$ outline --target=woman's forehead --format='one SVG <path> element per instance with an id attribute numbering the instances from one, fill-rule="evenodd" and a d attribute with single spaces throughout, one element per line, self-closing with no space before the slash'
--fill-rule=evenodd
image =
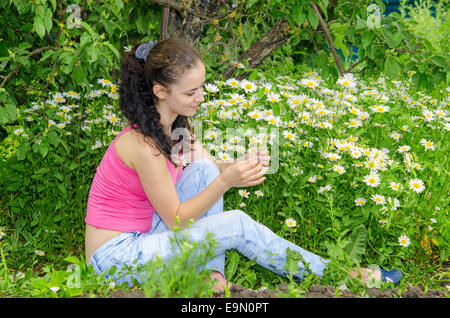
<path id="1" fill-rule="evenodd" d="M 188 70 L 181 76 L 177 83 L 181 88 L 189 90 L 190 89 L 195 89 L 199 87 L 205 80 L 205 76 L 206 72 L 205 67 L 202 63 L 197 63 L 195 67 Z"/>

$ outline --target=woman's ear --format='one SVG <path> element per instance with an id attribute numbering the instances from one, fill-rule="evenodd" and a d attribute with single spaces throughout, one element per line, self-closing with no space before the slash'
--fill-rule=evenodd
<path id="1" fill-rule="evenodd" d="M 166 88 L 160 84 L 156 83 L 153 86 L 153 92 L 154 96 L 155 96 L 160 100 L 166 99 L 168 93 Z"/>

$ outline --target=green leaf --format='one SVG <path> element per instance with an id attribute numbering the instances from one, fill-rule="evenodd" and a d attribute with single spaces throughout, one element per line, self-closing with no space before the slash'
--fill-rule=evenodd
<path id="1" fill-rule="evenodd" d="M 52 12 L 50 8 L 47 8 L 45 16 L 43 18 L 43 22 L 48 33 L 49 32 L 50 34 L 50 30 L 51 32 L 53 22 L 52 21 Z"/>
<path id="2" fill-rule="evenodd" d="M 342 248 L 341 248 L 335 244 L 328 241 L 324 243 L 326 248 L 327 248 L 327 252 L 330 258 L 337 260 L 343 260 L 344 258 L 343 253 L 344 255 Z"/>
<path id="3" fill-rule="evenodd" d="M 326 9 L 328 4 L 328 0 L 320 0 L 315 3 L 320 7 L 322 11 L 325 16 L 325 20 L 328 20 L 327 11 Z"/>
<path id="4" fill-rule="evenodd" d="M 394 47 L 398 47 L 401 43 L 403 39 L 402 33 L 398 32 L 396 33 L 394 33 L 392 38 L 394 43 Z"/>
<path id="5" fill-rule="evenodd" d="M 114 54 L 117 58 L 118 59 L 120 59 L 120 53 L 118 51 L 111 43 L 107 42 L 103 44 L 106 45 Z"/>
<path id="6" fill-rule="evenodd" d="M 392 79 L 395 80 L 401 77 L 402 72 L 399 64 L 394 57 L 388 57 L 385 61 L 384 67 L 384 71 L 387 76 Z"/>
<path id="7" fill-rule="evenodd" d="M 63 260 L 72 264 L 74 264 L 78 265 L 80 262 L 80 261 L 77 257 L 73 256 L 67 256 L 67 257 L 63 259 Z"/>
<path id="8" fill-rule="evenodd" d="M 53 11 L 55 11 L 57 7 L 56 0 L 50 0 L 51 3 L 53 8 Z"/>
<path id="9" fill-rule="evenodd" d="M 98 48 L 93 45 L 92 45 L 87 48 L 87 51 L 89 58 L 90 56 L 89 63 L 91 64 L 98 60 Z"/>
<path id="10" fill-rule="evenodd" d="M 316 29 L 319 23 L 319 21 L 318 17 L 316 13 L 312 8 L 308 8 L 308 20 L 313 29 Z"/>
<path id="11" fill-rule="evenodd" d="M 35 16 L 34 21 L 34 28 L 36 32 L 42 40 L 45 34 L 45 26 L 41 16 Z"/>
<path id="12" fill-rule="evenodd" d="M 297 5 L 296 7 L 295 5 L 293 11 L 294 19 L 298 27 L 301 27 L 306 20 L 306 16 L 305 12 L 303 12 L 301 7 Z"/>
<path id="13" fill-rule="evenodd" d="M 292 249 L 288 248 L 286 250 L 286 262 L 284 266 L 284 268 L 287 272 L 289 275 L 293 276 L 299 273 L 300 267 L 299 262 L 302 262 L 305 268 L 308 268 L 309 264 L 305 260 L 301 254 L 301 253 L 295 250 L 290 250 Z"/>
<path id="14" fill-rule="evenodd" d="M 374 37 L 374 33 L 370 30 L 369 30 L 365 32 L 361 35 L 362 48 L 367 48 L 373 41 Z"/>
<path id="15" fill-rule="evenodd" d="M 54 145 L 56 148 L 59 145 L 60 141 L 60 139 L 58 135 L 55 131 L 50 131 L 52 132 L 49 132 L 47 136 L 48 136 L 48 140 L 50 144 Z"/>
<path id="16" fill-rule="evenodd" d="M 9 103 L 5 105 L 7 106 L 5 107 L 0 107 L 0 123 L 1 125 L 5 125 L 7 123 L 15 121 L 17 118 L 17 111 L 16 107 L 13 103 Z"/>
<path id="17" fill-rule="evenodd" d="M 231 280 L 235 274 L 237 270 L 239 263 L 239 259 L 240 259 L 239 255 L 236 251 L 232 250 L 234 251 L 230 251 L 231 255 L 228 263 L 226 269 L 226 276 L 228 280 Z"/>
<path id="18" fill-rule="evenodd" d="M 72 77 L 75 82 L 75 83 L 80 84 L 87 76 L 87 72 L 85 68 L 81 66 L 78 66 L 73 69 Z"/>
<path id="19" fill-rule="evenodd" d="M 27 143 L 22 143 L 17 149 L 17 157 L 19 161 L 21 161 L 25 159 L 26 155 L 28 152 L 30 148 L 30 145 Z"/>
<path id="20" fill-rule="evenodd" d="M 258 3 L 258 0 L 248 0 L 247 3 L 248 8 L 252 7 L 257 1 Z"/>
<path id="21" fill-rule="evenodd" d="M 364 225 L 362 224 L 355 228 L 352 232 L 349 237 L 349 243 L 345 246 L 345 250 L 349 256 L 350 260 L 356 263 L 360 261 L 361 257 L 364 253 L 367 239 L 367 231 Z"/>
<path id="22" fill-rule="evenodd" d="M 86 22 L 82 21 L 79 22 L 84 29 L 86 29 L 91 36 L 94 36 L 94 33 L 92 29 Z"/>
<path id="23" fill-rule="evenodd" d="M 382 31 L 384 38 L 385 39 L 387 43 L 390 48 L 394 48 L 396 47 L 396 43 L 394 39 L 392 34 L 392 30 L 384 29 Z"/>
<path id="24" fill-rule="evenodd" d="M 446 57 L 441 55 L 436 55 L 430 58 L 430 60 L 436 65 L 443 68 L 445 71 L 449 71 L 450 66 L 449 68 L 450 63 L 449 60 L 449 56 Z"/>

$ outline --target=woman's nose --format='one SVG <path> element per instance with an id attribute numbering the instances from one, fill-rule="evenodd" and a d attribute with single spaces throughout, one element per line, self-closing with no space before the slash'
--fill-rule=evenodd
<path id="1" fill-rule="evenodd" d="M 203 90 L 201 90 L 197 96 L 197 102 L 199 102 L 199 103 L 204 101 L 205 99 L 204 100 Z"/>

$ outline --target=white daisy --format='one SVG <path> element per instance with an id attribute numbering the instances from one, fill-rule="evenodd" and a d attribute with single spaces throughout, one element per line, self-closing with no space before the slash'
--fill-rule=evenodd
<path id="1" fill-rule="evenodd" d="M 360 198 L 356 198 L 355 201 L 354 200 L 356 206 L 361 206 L 365 205 L 367 201 L 366 200 L 366 199 L 359 197 Z"/>
<path id="2" fill-rule="evenodd" d="M 375 194 L 371 196 L 371 198 L 376 204 L 377 205 L 381 205 L 379 204 L 384 205 L 386 202 L 385 197 L 383 195 Z"/>
<path id="3" fill-rule="evenodd" d="M 351 89 L 349 88 L 355 88 L 357 83 L 356 80 L 356 79 L 353 74 L 349 73 L 346 73 L 345 75 L 341 77 L 337 80 L 337 84 L 341 85 L 345 88 Z"/>
<path id="4" fill-rule="evenodd" d="M 409 181 L 409 185 L 410 189 L 416 192 L 417 193 L 422 193 L 425 189 L 425 187 L 423 181 L 419 179 L 415 178 Z"/>
<path id="5" fill-rule="evenodd" d="M 313 175 L 315 176 L 311 176 L 308 180 L 308 182 L 313 183 L 315 183 L 317 180 L 317 175 Z"/>
<path id="6" fill-rule="evenodd" d="M 215 93 L 219 91 L 218 87 L 214 84 L 208 83 L 206 85 L 205 83 L 205 88 L 207 92 L 211 93 Z"/>
<path id="7" fill-rule="evenodd" d="M 363 180 L 366 184 L 367 185 L 373 187 L 378 187 L 376 186 L 380 185 L 380 179 L 378 173 L 374 172 L 371 173 L 363 178 Z"/>
<path id="8" fill-rule="evenodd" d="M 227 85 L 231 87 L 235 87 L 233 88 L 239 87 L 240 83 L 239 80 L 232 78 L 228 79 L 225 83 Z"/>
<path id="9" fill-rule="evenodd" d="M 332 169 L 335 173 L 336 172 L 340 174 L 344 174 L 346 170 L 345 169 L 343 166 L 339 165 L 338 166 L 337 164 L 333 166 Z"/>
<path id="10" fill-rule="evenodd" d="M 245 190 L 242 189 L 238 191 L 239 195 L 242 197 L 248 198 L 249 197 L 249 193 Z"/>
<path id="11" fill-rule="evenodd" d="M 398 148 L 398 152 L 403 153 L 408 151 L 412 148 L 411 147 L 407 145 L 404 145 Z"/>
<path id="12" fill-rule="evenodd" d="M 17 136 L 19 136 L 23 134 L 24 133 L 24 129 L 23 128 L 19 128 L 17 129 L 16 129 L 12 132 Z"/>
<path id="13" fill-rule="evenodd" d="M 408 247 L 410 244 L 410 239 L 405 235 L 403 235 L 398 238 L 398 240 L 399 244 L 403 247 Z"/>
<path id="14" fill-rule="evenodd" d="M 399 140 L 402 136 L 401 134 L 395 131 L 393 131 L 389 136 L 394 139 L 394 140 L 399 141 Z"/>
<path id="15" fill-rule="evenodd" d="M 390 185 L 389 186 L 392 190 L 397 191 L 401 189 L 401 185 L 395 182 L 390 182 Z"/>
<path id="16" fill-rule="evenodd" d="M 107 79 L 102 79 L 104 78 L 100 79 L 96 82 L 102 85 L 103 87 L 107 86 L 111 87 L 113 84 L 112 82 Z"/>
<path id="17" fill-rule="evenodd" d="M 300 81 L 300 85 L 301 85 L 308 88 L 315 88 L 319 85 L 317 80 L 309 78 L 305 78 L 307 79 L 303 79 Z"/>
<path id="18" fill-rule="evenodd" d="M 287 139 L 292 140 L 290 141 L 295 141 L 297 137 L 297 135 L 296 134 L 286 130 L 283 131 L 283 136 Z"/>
<path id="19" fill-rule="evenodd" d="M 240 84 L 240 87 L 246 91 L 247 93 L 251 93 L 255 91 L 258 88 L 256 84 L 247 80 L 243 80 Z"/>
<path id="20" fill-rule="evenodd" d="M 372 111 L 379 113 L 384 113 L 390 110 L 390 107 L 383 105 L 375 105 L 371 107 Z"/>
<path id="21" fill-rule="evenodd" d="M 261 197 L 265 195 L 264 194 L 262 191 L 258 190 L 254 192 L 257 197 Z"/>
<path id="22" fill-rule="evenodd" d="M 425 147 L 425 151 L 430 150 L 435 150 L 434 142 L 426 140 L 427 139 L 421 139 L 420 144 L 421 144 Z"/>
<path id="23" fill-rule="evenodd" d="M 292 218 L 287 218 L 285 221 L 286 225 L 289 227 L 295 227 L 296 225 L 296 221 Z"/>
<path id="24" fill-rule="evenodd" d="M 328 185 L 321 187 L 318 189 L 318 193 L 320 193 L 327 192 L 331 190 L 331 185 L 328 184 Z"/>
<path id="25" fill-rule="evenodd" d="M 425 109 L 422 111 L 423 117 L 424 115 L 424 120 L 429 122 L 433 120 L 434 120 L 434 113 L 431 111 L 427 109 Z"/>
<path id="26" fill-rule="evenodd" d="M 267 101 L 272 102 L 279 102 L 280 100 L 280 94 L 271 92 L 270 91 L 267 95 Z"/>
<path id="27" fill-rule="evenodd" d="M 355 128 L 360 127 L 362 126 L 362 122 L 358 119 L 350 119 L 349 122 L 345 123 L 347 126 L 347 127 L 351 128 Z"/>

